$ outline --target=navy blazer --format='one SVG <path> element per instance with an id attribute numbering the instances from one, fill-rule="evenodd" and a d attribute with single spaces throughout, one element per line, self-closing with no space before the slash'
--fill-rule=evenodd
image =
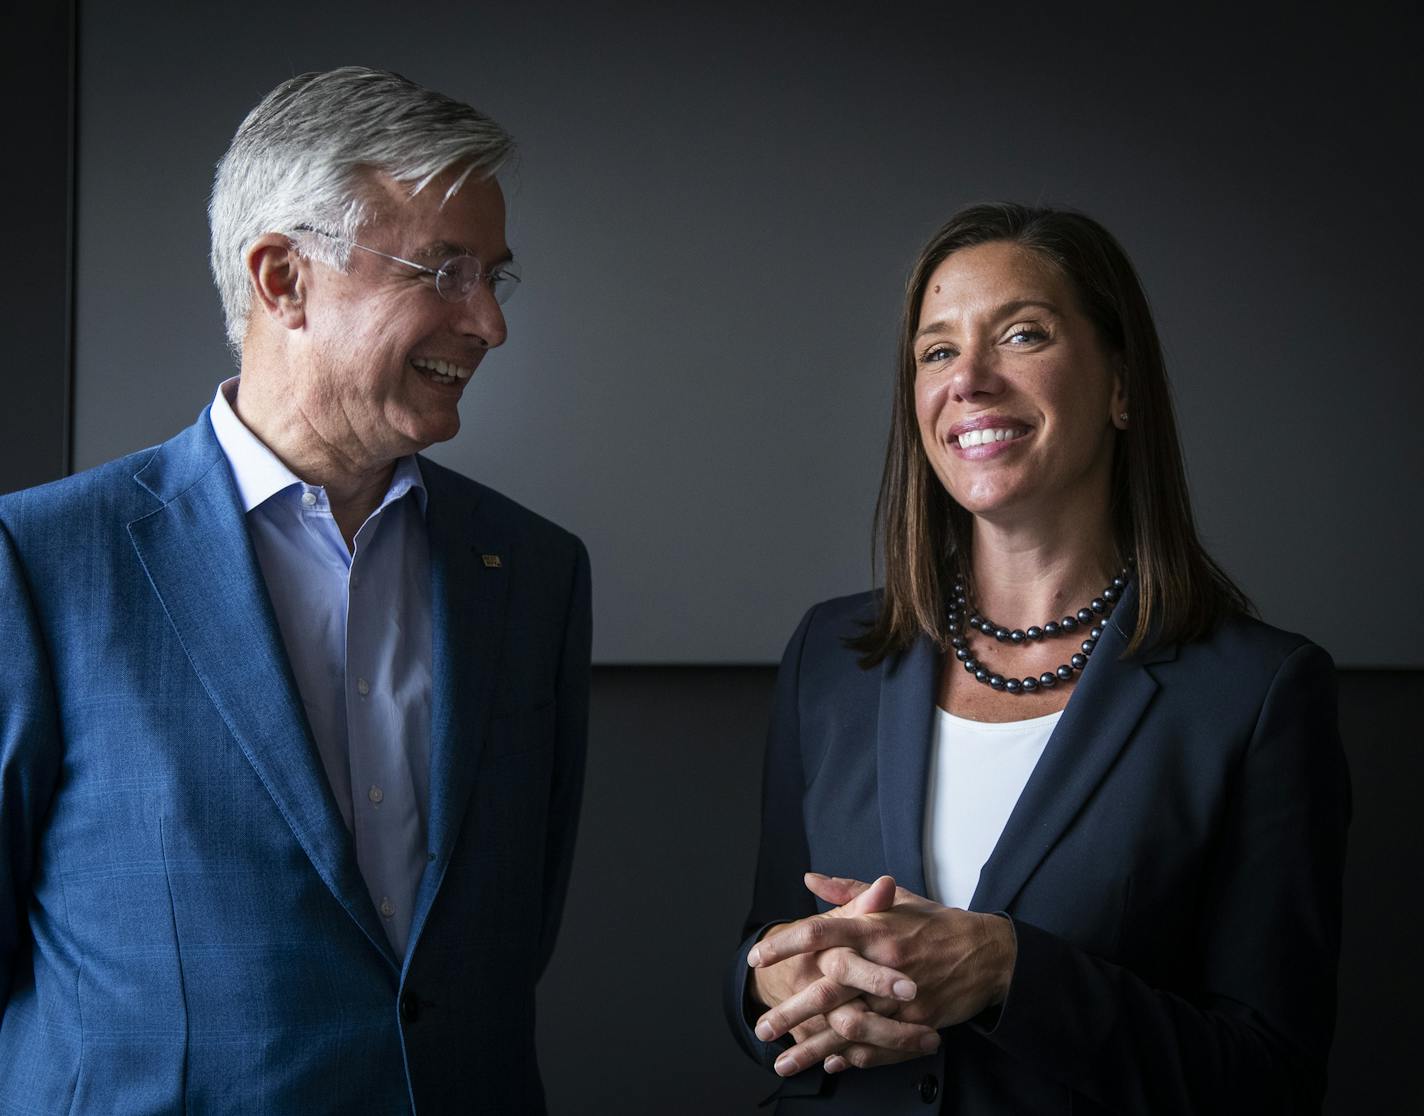
<path id="1" fill-rule="evenodd" d="M 494 492 L 424 459 L 434 629 L 428 865 L 418 893 L 406 958 L 394 956 L 359 872 L 353 848 L 315 749 L 249 536 L 235 484 L 206 415 L 168 443 L 54 484 L 0 499 L 0 1022 L 0 1113 L 267 1112 L 543 1112 L 534 1045 L 534 985 L 553 949 L 571 862 L 586 743 L 590 608 L 587 556 L 579 540 Z"/>
<path id="2" fill-rule="evenodd" d="M 945 1031 L 938 1054 L 893 1066 L 828 1076 L 816 1068 L 785 1082 L 778 1111 L 883 1114 L 944 1110 L 964 1116 L 1037 1113 L 1318 1113 L 1334 1016 L 1348 779 L 1337 729 L 1333 664 L 1321 648 L 1247 618 L 1228 622 L 1206 640 L 1123 657 L 1137 612 L 1131 588 L 1106 629 L 979 879 L 969 909 L 1009 914 L 1019 954 L 1003 1007 Z M 762 1044 L 749 1030 L 745 954 L 768 925 L 823 910 L 801 883 L 806 870 L 870 880 L 884 873 L 924 895 L 922 843 L 934 703 L 942 659 L 928 639 L 866 672 L 843 642 L 874 616 L 875 600 L 867 594 L 823 603 L 806 614 L 783 658 L 766 758 L 761 846 L 753 902 L 727 988 L 728 1019 L 745 1050 L 769 1067 L 784 1043 Z"/>

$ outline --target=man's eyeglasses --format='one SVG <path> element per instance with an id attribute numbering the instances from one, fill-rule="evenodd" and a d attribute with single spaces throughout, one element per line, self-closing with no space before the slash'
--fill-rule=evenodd
<path id="1" fill-rule="evenodd" d="M 453 303 L 463 302 L 471 296 L 477 284 L 486 283 L 497 303 L 502 305 L 507 302 L 517 288 L 521 277 L 517 264 L 511 260 L 497 265 L 488 271 L 477 257 L 465 254 L 452 257 L 437 267 L 431 267 L 362 245 L 349 239 L 306 226 L 298 226 L 297 231 L 310 232 L 401 264 L 433 278 L 436 292 L 443 300 Z"/>

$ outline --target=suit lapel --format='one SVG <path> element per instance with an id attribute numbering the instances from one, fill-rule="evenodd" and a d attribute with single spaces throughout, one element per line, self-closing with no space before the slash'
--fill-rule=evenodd
<path id="1" fill-rule="evenodd" d="M 426 517 L 431 570 L 433 654 L 428 848 L 432 857 L 417 895 L 410 936 L 412 952 L 450 861 L 474 785 L 485 740 L 505 623 L 508 580 L 518 555 L 512 554 L 508 539 L 479 514 L 470 484 L 422 458 L 420 463 L 428 494 Z"/>
<path id="2" fill-rule="evenodd" d="M 199 680 L 324 883 L 380 951 L 395 964 L 357 865 L 353 847 L 319 760 L 251 542 L 236 487 L 205 412 L 196 425 L 160 448 L 134 479 L 163 505 L 128 525 L 131 542 Z"/>
<path id="3" fill-rule="evenodd" d="M 930 640 L 921 636 L 905 653 L 887 659 L 882 667 L 877 735 L 877 773 L 880 816 L 887 872 L 903 887 L 922 895 L 925 891 L 922 846 L 928 771 L 940 656 Z"/>
<path id="4" fill-rule="evenodd" d="M 970 907 L 973 911 L 1005 911 L 1101 782 L 1142 717 L 1159 685 L 1145 666 L 1174 657 L 1175 648 L 1160 649 L 1144 658 L 1121 659 L 1136 621 L 1137 601 L 1134 583 L 1106 625 L 1089 664 L 1015 806 L 994 851 L 984 865 Z"/>

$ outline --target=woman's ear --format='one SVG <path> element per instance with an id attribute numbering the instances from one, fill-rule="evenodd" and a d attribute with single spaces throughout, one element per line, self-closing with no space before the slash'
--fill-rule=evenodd
<path id="1" fill-rule="evenodd" d="M 271 319 L 285 329 L 300 329 L 305 323 L 305 310 L 303 299 L 305 262 L 298 254 L 290 238 L 279 233 L 266 233 L 250 244 L 244 258 L 254 297 L 254 310 L 259 308 Z"/>
<path id="2" fill-rule="evenodd" d="M 1115 368 L 1111 406 L 1110 420 L 1117 429 L 1124 430 L 1129 426 L 1129 416 L 1128 403 L 1125 385 L 1126 372 L 1124 360 L 1120 356 L 1115 359 Z"/>

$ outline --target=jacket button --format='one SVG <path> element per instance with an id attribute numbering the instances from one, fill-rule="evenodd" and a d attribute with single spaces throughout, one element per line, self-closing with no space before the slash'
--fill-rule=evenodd
<path id="1" fill-rule="evenodd" d="M 399 1013 L 402 1021 L 407 1024 L 414 1023 L 419 1017 L 419 1002 L 412 993 L 406 992 L 401 998 L 399 1004 Z"/>
<path id="2" fill-rule="evenodd" d="M 918 1090 L 921 1101 L 927 1104 L 931 1103 L 937 1098 L 939 1089 L 937 1077 L 932 1074 L 927 1074 L 919 1081 Z"/>

